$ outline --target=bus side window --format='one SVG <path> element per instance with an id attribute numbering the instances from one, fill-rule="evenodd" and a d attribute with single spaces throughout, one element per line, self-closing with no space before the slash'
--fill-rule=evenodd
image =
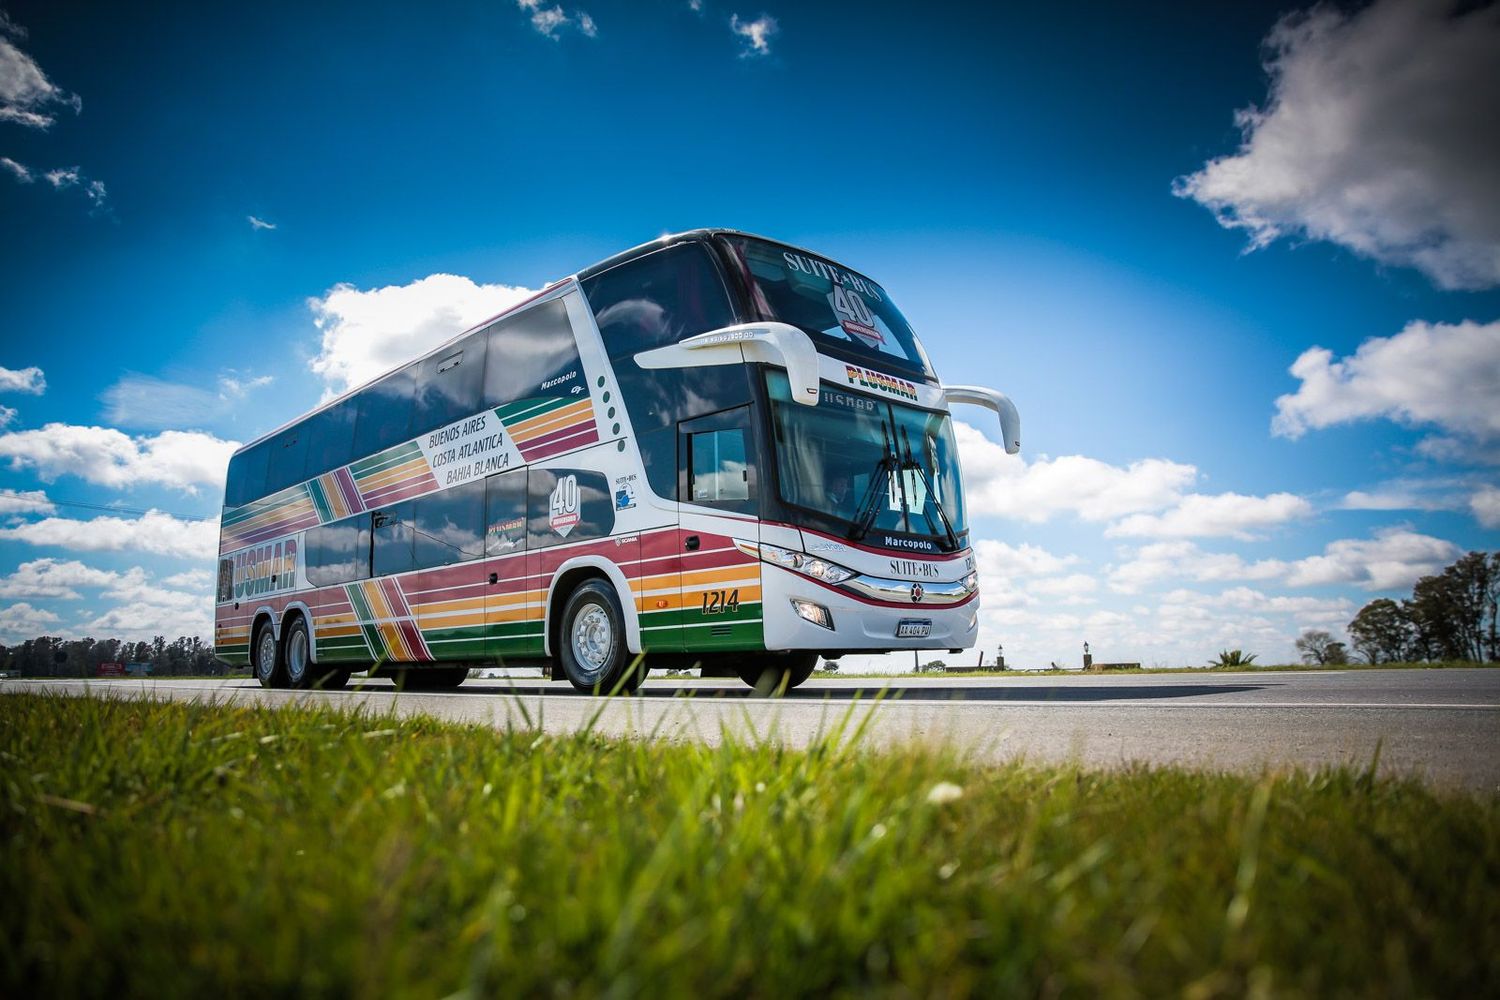
<path id="1" fill-rule="evenodd" d="M 229 559 L 219 560 L 216 599 L 216 603 L 224 603 L 233 600 L 233 561 Z"/>
<path id="2" fill-rule="evenodd" d="M 271 441 L 266 484 L 267 493 L 274 493 L 301 482 L 306 452 L 306 428 L 301 425 L 295 425 L 276 435 Z"/>
<path id="3" fill-rule="evenodd" d="M 317 587 L 331 586 L 368 578 L 370 569 L 370 515 L 362 515 L 307 530 L 304 549 L 309 582 Z"/>
<path id="4" fill-rule="evenodd" d="M 726 287 L 705 245 L 694 242 L 667 248 L 617 266 L 586 280 L 582 286 L 621 387 L 621 396 L 631 420 L 649 484 L 657 495 L 668 498 L 676 496 L 678 421 L 750 402 L 751 388 L 745 365 L 729 365 L 698 368 L 643 370 L 633 360 L 635 353 L 677 342 L 686 337 L 735 323 L 735 316 Z"/>
<path id="5" fill-rule="evenodd" d="M 376 577 L 409 571 L 414 568 L 414 534 L 412 522 L 412 503 L 409 501 L 374 513 L 372 529 L 372 575 Z"/>
<path id="6" fill-rule="evenodd" d="M 690 434 L 688 448 L 690 456 L 688 500 L 695 503 L 712 503 L 750 499 L 749 475 L 743 429 L 733 428 Z"/>
<path id="7" fill-rule="evenodd" d="M 486 504 L 485 555 L 490 558 L 524 550 L 526 541 L 526 469 L 518 469 L 489 477 L 486 481 Z"/>
<path id="8" fill-rule="evenodd" d="M 266 494 L 266 475 L 270 441 L 264 441 L 232 457 L 229 467 L 226 490 L 225 505 L 231 508 L 240 507 L 260 498 Z"/>
<path id="9" fill-rule="evenodd" d="M 416 373 L 411 433 L 416 436 L 473 415 L 483 407 L 483 392 L 487 331 L 480 331 L 422 361 Z"/>
<path id="10" fill-rule="evenodd" d="M 442 567 L 477 558 L 484 553 L 485 484 L 482 480 L 427 495 L 413 501 L 413 525 L 416 569 L 424 569 Z"/>
<path id="11" fill-rule="evenodd" d="M 309 418 L 303 428 L 307 438 L 303 480 L 311 479 L 350 463 L 354 459 L 351 449 L 357 414 L 355 398 L 350 398 L 335 404 Z"/>
<path id="12" fill-rule="evenodd" d="M 573 372 L 575 381 L 553 392 L 559 393 L 582 384 L 583 376 L 576 343 L 563 300 L 558 298 L 531 307 L 488 328 L 489 345 L 485 362 L 483 397 L 485 407 L 498 407 L 522 399 L 545 394 L 541 388 L 542 383 L 562 378 Z"/>
<path id="13" fill-rule="evenodd" d="M 358 415 L 354 438 L 353 454 L 356 459 L 366 457 L 409 439 L 415 382 L 412 366 L 408 365 L 358 393 Z"/>

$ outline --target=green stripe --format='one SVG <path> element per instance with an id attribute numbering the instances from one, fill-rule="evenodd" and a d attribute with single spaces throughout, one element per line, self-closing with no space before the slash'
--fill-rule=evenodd
<path id="1" fill-rule="evenodd" d="M 734 610 L 706 616 L 699 607 L 643 612 L 640 616 L 643 629 L 654 629 L 735 623 L 752 619 L 759 622 L 762 614 L 762 605 L 760 601 L 742 603 Z"/>
<path id="2" fill-rule="evenodd" d="M 406 442 L 380 452 L 351 464 L 348 468 L 356 478 L 362 477 L 392 466 L 401 464 L 421 454 L 421 448 L 414 442 Z"/>
<path id="3" fill-rule="evenodd" d="M 573 400 L 568 397 L 533 397 L 507 404 L 495 410 L 496 415 L 506 424 L 517 422 L 547 413 L 569 404 Z M 589 398 L 581 394 L 578 398 Z"/>
<path id="4" fill-rule="evenodd" d="M 371 656 L 378 660 L 389 659 L 389 653 L 377 627 L 370 623 L 374 616 L 362 593 L 358 584 L 345 585 L 345 591 L 356 614 L 360 620 L 360 625 Z"/>
<path id="5" fill-rule="evenodd" d="M 335 519 L 334 513 L 327 497 L 322 483 L 318 480 L 312 480 L 307 483 L 308 493 L 312 501 L 320 523 L 325 523 Z"/>
<path id="6" fill-rule="evenodd" d="M 240 522 L 267 512 L 299 502 L 307 496 L 307 491 L 304 485 L 299 485 L 253 502 L 226 513 L 222 520 L 223 527 L 229 528 Z"/>

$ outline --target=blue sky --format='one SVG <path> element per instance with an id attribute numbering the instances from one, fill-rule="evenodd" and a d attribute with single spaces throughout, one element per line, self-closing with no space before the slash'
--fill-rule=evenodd
<path id="1" fill-rule="evenodd" d="M 1500 114 L 1500 20 L 1493 6 L 1457 15 L 1439 1 L 1307 13 L 1276 4 L 919 11 L 908 4 L 493 3 L 262 5 L 235 10 L 121 9 L 10 2 L 0 46 L 0 369 L 0 535 L 0 642 L 34 634 L 173 634 L 205 628 L 211 612 L 201 528 L 53 503 L 67 501 L 188 515 L 215 515 L 224 450 L 300 413 L 354 376 L 413 353 L 519 294 L 665 231 L 726 224 L 809 246 L 877 277 L 914 321 L 942 377 L 1008 391 L 1024 415 L 1024 456 L 1009 460 L 971 434 L 964 452 L 987 587 L 984 639 L 1026 664 L 1076 660 L 1084 638 L 1105 658 L 1197 663 L 1230 645 L 1284 661 L 1300 628 L 1341 626 L 1369 598 L 1397 594 L 1465 549 L 1500 547 L 1500 157 L 1484 126 Z M 974 412 L 965 416 L 993 442 L 999 433 Z"/>

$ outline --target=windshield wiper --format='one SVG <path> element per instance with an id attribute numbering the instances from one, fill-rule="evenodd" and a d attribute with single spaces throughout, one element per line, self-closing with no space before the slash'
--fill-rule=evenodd
<path id="1" fill-rule="evenodd" d="M 848 536 L 853 541 L 860 541 L 867 535 L 877 516 L 882 492 L 888 492 L 890 477 L 894 474 L 898 463 L 886 423 L 882 418 L 883 453 L 875 464 L 871 481 L 857 511 L 854 524 Z M 903 512 L 907 508 L 903 483 L 902 488 Z"/>
<path id="2" fill-rule="evenodd" d="M 935 491 L 925 468 L 914 459 L 906 427 L 902 425 L 900 432 L 904 449 L 904 457 L 901 463 L 901 470 L 903 474 L 908 470 L 914 470 L 921 479 L 926 495 L 941 521 L 944 536 L 950 551 L 956 551 L 960 546 L 958 538 Z M 925 504 L 922 508 L 922 513 L 932 534 L 938 534 Z"/>

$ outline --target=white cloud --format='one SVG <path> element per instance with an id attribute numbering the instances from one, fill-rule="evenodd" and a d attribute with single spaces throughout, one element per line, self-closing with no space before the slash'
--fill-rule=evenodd
<path id="1" fill-rule="evenodd" d="M 179 588 L 197 592 L 205 595 L 211 592 L 214 580 L 213 575 L 208 569 L 195 569 L 178 573 L 167 577 L 162 580 L 162 584 L 167 587 Z"/>
<path id="2" fill-rule="evenodd" d="M 494 284 L 476 284 L 467 277 L 436 273 L 406 285 L 363 290 L 342 283 L 330 289 L 324 296 L 307 300 L 322 336 L 321 349 L 310 368 L 324 380 L 328 395 L 337 394 L 368 381 L 403 362 L 434 347 L 457 334 L 535 294 L 527 288 Z"/>
<path id="3" fill-rule="evenodd" d="M 43 609 L 37 608 L 26 602 L 18 602 L 0 609 L 0 641 L 13 642 L 22 641 L 53 632 L 53 626 L 61 620 L 56 613 Z"/>
<path id="4" fill-rule="evenodd" d="M 753 21 L 742 20 L 737 13 L 731 15 L 730 26 L 733 33 L 741 38 L 745 45 L 740 57 L 763 56 L 770 54 L 769 39 L 778 33 L 779 27 L 775 18 L 763 14 Z"/>
<path id="5" fill-rule="evenodd" d="M 64 190 L 76 187 L 82 192 L 96 210 L 104 208 L 107 198 L 106 186 L 100 181 L 88 178 L 77 165 L 69 168 L 57 168 L 43 174 L 44 179 L 57 190 Z"/>
<path id="6" fill-rule="evenodd" d="M 10 425 L 18 415 L 18 411 L 12 407 L 0 405 L 0 430 L 2 430 Z"/>
<path id="7" fill-rule="evenodd" d="M 1013 546 L 1001 541 L 989 539 L 979 539 L 974 544 L 977 562 L 982 571 L 1004 576 L 1041 576 L 1060 572 L 1078 561 L 1076 556 L 1057 556 L 1038 546 L 1028 543 Z"/>
<path id="8" fill-rule="evenodd" d="M 157 435 L 131 437 L 113 428 L 50 423 L 41 428 L 0 434 L 0 459 L 10 459 L 11 469 L 32 469 L 48 483 L 68 474 L 103 486 L 124 487 L 154 483 L 196 494 L 198 485 L 222 487 L 229 456 L 239 445 L 198 431 L 165 431 Z"/>
<path id="9" fill-rule="evenodd" d="M 131 641 L 149 640 L 158 635 L 173 637 L 182 635 L 208 637 L 213 633 L 212 605 L 196 595 L 188 601 L 169 599 L 171 595 L 159 594 L 155 600 L 128 602 L 117 606 L 83 623 L 77 631 L 94 635 L 105 635 Z"/>
<path id="10" fill-rule="evenodd" d="M 1463 553 L 1454 543 L 1397 526 L 1379 530 L 1371 539 L 1339 539 L 1327 544 L 1322 554 L 1291 561 L 1268 559 L 1249 561 L 1234 553 L 1208 553 L 1189 541 L 1158 542 L 1140 547 L 1110 572 L 1110 588 L 1121 593 L 1135 593 L 1148 585 L 1166 581 L 1212 582 L 1250 580 L 1275 580 L 1292 587 L 1354 585 L 1369 590 L 1390 590 L 1408 587 L 1421 576 L 1437 572 Z"/>
<path id="11" fill-rule="evenodd" d="M 1137 536 L 1174 538 L 1216 536 L 1251 539 L 1254 531 L 1310 515 L 1313 509 L 1308 501 L 1291 493 L 1278 493 L 1263 497 L 1226 493 L 1212 496 L 1195 494 L 1184 497 L 1175 507 L 1160 514 L 1134 514 L 1106 528 L 1105 536 Z"/>
<path id="12" fill-rule="evenodd" d="M 33 59 L 4 37 L 0 37 L 0 122 L 7 122 L 44 130 L 54 123 L 56 110 L 65 107 L 72 108 L 75 113 L 81 111 L 81 99 L 64 91 L 52 82 Z"/>
<path id="13" fill-rule="evenodd" d="M 253 215 L 247 215 L 247 221 L 253 230 L 277 230 L 277 225 L 259 218 Z"/>
<path id="14" fill-rule="evenodd" d="M 224 416 L 226 404 L 242 399 L 252 391 L 272 383 L 273 376 L 248 377 L 232 372 L 218 377 L 214 389 L 175 382 L 136 373 L 127 373 L 100 395 L 106 405 L 105 418 L 113 424 L 144 429 L 170 429 L 200 426 Z"/>
<path id="15" fill-rule="evenodd" d="M 11 369 L 0 367 L 0 392 L 16 392 L 40 395 L 46 391 L 46 382 L 43 370 L 35 365 L 21 369 Z"/>
<path id="16" fill-rule="evenodd" d="M 1500 488 L 1488 485 L 1480 488 L 1470 497 L 1469 504 L 1471 511 L 1480 524 L 1487 528 L 1500 528 Z"/>
<path id="17" fill-rule="evenodd" d="M 38 513 L 49 514 L 56 510 L 43 491 L 21 491 L 5 488 L 0 490 L 0 515 L 17 515 Z"/>
<path id="18" fill-rule="evenodd" d="M 211 560 L 217 552 L 218 524 L 213 521 L 188 521 L 154 510 L 136 518 L 124 518 L 107 515 L 84 520 L 52 517 L 0 529 L 0 540 L 11 540 L 38 546 L 51 546 L 76 551 L 139 551 L 156 555 Z"/>
<path id="19" fill-rule="evenodd" d="M 0 598 L 41 597 L 73 600 L 81 597 L 75 588 L 82 587 L 98 588 L 117 583 L 120 578 L 118 574 L 88 566 L 76 560 L 60 561 L 49 557 L 21 563 L 9 576 L 0 577 Z"/>
<path id="20" fill-rule="evenodd" d="M 10 173 L 20 183 L 30 183 L 34 182 L 34 176 L 30 168 L 8 157 L 0 156 L 0 166 Z"/>
<path id="21" fill-rule="evenodd" d="M 972 514 L 1012 517 L 1039 524 L 1059 513 L 1071 512 L 1088 521 L 1110 520 L 1139 512 L 1159 510 L 1176 504 L 1198 475 L 1196 467 L 1159 459 L 1144 459 L 1122 467 L 1077 455 L 1029 462 L 1019 456 L 1011 456 L 967 423 L 954 422 L 965 480 L 966 498 Z"/>
<path id="22" fill-rule="evenodd" d="M 1351 357 L 1335 361 L 1332 352 L 1320 347 L 1303 352 L 1289 371 L 1302 382 L 1296 392 L 1278 397 L 1272 432 L 1295 440 L 1308 430 L 1365 419 L 1384 417 L 1408 424 L 1435 425 L 1482 442 L 1500 438 L 1500 321 L 1482 324 L 1467 321 L 1454 325 L 1413 322 L 1394 337 L 1366 339 Z"/>
<path id="23" fill-rule="evenodd" d="M 701 13 L 703 6 L 703 0 L 688 0 L 688 5 L 689 9 L 696 13 Z"/>
<path id="24" fill-rule="evenodd" d="M 1393 527 L 1378 531 L 1373 539 L 1342 539 L 1328 543 L 1323 554 L 1298 560 L 1289 566 L 1285 581 L 1289 586 L 1317 586 L 1350 584 L 1374 591 L 1406 589 L 1422 576 L 1435 573 L 1462 555 L 1462 550 L 1452 542 L 1415 532 L 1406 527 Z"/>
<path id="25" fill-rule="evenodd" d="M 517 7 L 528 14 L 531 25 L 538 33 L 557 41 L 562 31 L 575 28 L 586 37 L 595 38 L 598 33 L 596 22 L 587 12 L 575 11 L 571 16 L 560 6 L 554 4 L 549 6 L 541 0 L 517 0 Z"/>
<path id="26" fill-rule="evenodd" d="M 1110 575 L 1110 587 L 1120 593 L 1134 593 L 1149 585 L 1165 580 L 1184 580 L 1198 582 L 1245 580 L 1269 580 L 1285 574 L 1287 563 L 1271 559 L 1248 562 L 1237 554 L 1206 552 L 1190 541 L 1173 541 L 1147 544 L 1134 551 L 1128 560 L 1114 567 Z"/>
<path id="27" fill-rule="evenodd" d="M 1500 171 L 1496 171 L 1496 117 L 1500 107 L 1500 7 L 1445 0 L 1378 0 L 1363 10 L 1347 13 L 1328 3 L 1282 18 L 1266 40 L 1270 89 L 1265 108 L 1243 108 L 1235 116 L 1243 138 L 1237 153 L 1212 159 L 1199 172 L 1177 179 L 1173 192 L 1210 208 L 1223 226 L 1247 231 L 1252 250 L 1297 234 L 1334 242 L 1381 263 L 1415 267 L 1444 288 L 1485 288 L 1500 283 Z"/>

